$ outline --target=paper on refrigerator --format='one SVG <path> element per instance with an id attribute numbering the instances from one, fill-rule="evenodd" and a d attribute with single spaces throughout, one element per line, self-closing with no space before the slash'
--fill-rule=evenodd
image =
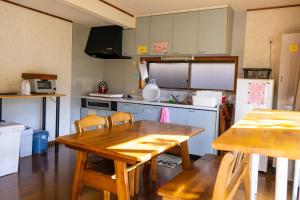
<path id="1" fill-rule="evenodd" d="M 144 80 L 148 78 L 148 77 L 147 62 L 144 61 L 143 63 L 139 63 L 139 69 L 141 77 L 141 80 Z"/>

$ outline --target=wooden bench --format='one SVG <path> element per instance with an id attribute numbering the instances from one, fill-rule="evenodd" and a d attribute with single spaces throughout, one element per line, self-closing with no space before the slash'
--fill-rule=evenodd
<path id="1" fill-rule="evenodd" d="M 241 182 L 244 181 L 246 194 L 246 200 L 249 200 L 249 170 L 248 159 L 243 154 L 231 153 L 226 153 L 223 158 L 214 155 L 208 154 L 204 156 L 200 159 L 193 163 L 190 169 L 186 170 L 179 174 L 160 188 L 158 191 L 158 195 L 162 196 L 164 200 L 230 200 L 232 198 L 239 187 Z"/>

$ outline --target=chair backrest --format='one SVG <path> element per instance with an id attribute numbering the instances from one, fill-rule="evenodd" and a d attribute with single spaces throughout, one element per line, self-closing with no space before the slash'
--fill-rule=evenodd
<path id="1" fill-rule="evenodd" d="M 241 183 L 245 178 L 248 174 L 249 170 L 249 166 L 248 157 L 241 153 L 233 153 L 229 152 L 231 153 L 226 153 L 221 162 L 221 163 L 216 180 L 213 193 L 213 200 L 231 200 L 235 194 L 239 187 Z M 249 189 L 247 184 L 247 187 L 245 184 L 245 189 L 247 194 L 248 189 Z"/>
<path id="2" fill-rule="evenodd" d="M 132 124 L 133 122 L 133 117 L 131 113 L 121 112 L 116 112 L 112 114 L 109 118 L 109 119 L 111 126 L 114 126 L 123 124 L 128 123 Z"/>
<path id="3" fill-rule="evenodd" d="M 95 127 L 96 129 L 101 128 L 105 128 L 109 127 L 109 125 L 108 121 L 106 117 L 104 117 L 93 115 L 88 115 L 79 120 L 76 120 L 75 123 L 76 131 L 78 134 L 82 134 L 82 132 L 83 132 L 90 128 Z"/>

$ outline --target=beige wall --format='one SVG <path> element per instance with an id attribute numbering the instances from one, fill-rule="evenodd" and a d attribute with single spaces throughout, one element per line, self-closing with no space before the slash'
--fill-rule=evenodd
<path id="1" fill-rule="evenodd" d="M 234 12 L 233 15 L 233 25 L 232 38 L 231 55 L 234 56 L 239 56 L 238 76 L 239 77 L 243 77 L 243 72 L 242 67 L 243 69 L 244 48 L 245 37 L 246 27 L 247 12 L 245 11 L 241 11 L 239 12 Z"/>
<path id="2" fill-rule="evenodd" d="M 140 59 L 137 57 L 130 60 L 103 60 L 103 78 L 109 83 L 110 92 L 119 92 L 136 93 L 139 88 L 139 73 L 137 64 Z M 235 56 L 239 56 L 239 67 L 238 74 L 240 78 L 242 75 L 242 69 L 244 49 L 244 45 L 246 22 L 246 12 L 234 12 L 233 19 L 233 23 L 232 48 L 231 55 Z"/>
<path id="3" fill-rule="evenodd" d="M 85 95 L 95 90 L 98 83 L 102 79 L 103 69 L 103 63 L 101 59 L 93 58 L 88 55 L 84 53 L 84 51 L 89 34 L 90 28 L 88 27 L 77 24 L 73 24 L 72 57 L 72 79 L 71 102 L 71 125 L 75 120 L 80 118 L 80 107 L 81 105 L 80 96 Z"/>
<path id="4" fill-rule="evenodd" d="M 72 24 L 68 22 L 36 12 L 7 3 L 0 0 L 0 67 L 1 71 L 0 76 L 0 92 L 14 92 L 18 91 L 21 79 L 21 73 L 25 72 L 57 74 L 58 76 L 57 86 L 58 92 L 68 95 L 62 98 L 61 105 L 61 121 L 60 132 L 64 134 L 69 132 L 70 124 L 70 103 L 71 81 L 71 62 L 72 40 Z M 26 124 L 36 129 L 40 128 L 41 108 L 41 99 L 36 100 L 4 100 L 3 104 L 3 118 L 8 121 L 14 121 Z M 55 105 L 50 99 L 47 103 L 47 130 L 49 130 L 51 135 L 51 140 L 54 137 Z"/>
<path id="5" fill-rule="evenodd" d="M 137 57 L 138 58 L 120 60 L 116 59 L 117 60 L 103 60 L 103 76 L 104 80 L 108 82 L 109 88 L 109 92 L 112 93 L 136 93 L 139 87 L 139 77 L 138 62 L 139 58 Z"/>
<path id="6" fill-rule="evenodd" d="M 272 40 L 272 62 L 273 76 L 277 83 L 278 75 L 280 59 L 281 35 L 284 33 L 289 33 L 300 32 L 300 7 L 291 7 L 289 8 L 271 9 L 267 10 L 253 11 L 247 13 L 246 37 L 245 39 L 244 62 L 244 67 L 269 67 L 269 40 Z M 276 85 L 276 90 L 275 95 L 277 92 L 277 84 Z"/>

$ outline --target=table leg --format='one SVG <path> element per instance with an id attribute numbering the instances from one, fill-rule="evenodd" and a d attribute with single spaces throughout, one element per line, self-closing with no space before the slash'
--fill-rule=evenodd
<path id="1" fill-rule="evenodd" d="M 296 200 L 297 198 L 299 183 L 299 176 L 300 164 L 300 160 L 296 160 L 295 162 L 294 177 L 293 187 L 292 200 Z"/>
<path id="2" fill-rule="evenodd" d="M 181 154 L 182 158 L 182 167 L 184 170 L 189 168 L 190 166 L 190 160 L 188 148 L 188 143 L 186 140 L 184 143 L 183 141 L 180 145 Z"/>
<path id="3" fill-rule="evenodd" d="M 257 198 L 257 193 L 258 175 L 259 159 L 259 155 L 257 154 L 251 154 L 250 157 L 250 200 L 256 200 Z"/>
<path id="4" fill-rule="evenodd" d="M 288 166 L 288 159 L 286 158 L 279 157 L 276 161 L 276 174 L 275 193 L 275 200 L 286 200 L 287 196 L 287 184 Z"/>
<path id="5" fill-rule="evenodd" d="M 78 199 L 82 185 L 83 173 L 85 168 L 85 164 L 87 156 L 87 153 L 78 151 L 77 154 L 75 170 L 74 175 L 72 188 L 72 192 L 71 199 L 74 200 L 78 200 Z"/>
<path id="6" fill-rule="evenodd" d="M 114 162 L 115 168 L 116 179 L 117 191 L 118 200 L 129 200 L 130 198 L 129 188 L 128 175 L 127 168 L 127 164 L 123 162 L 115 160 Z"/>
<path id="7" fill-rule="evenodd" d="M 42 130 L 46 130 L 46 97 L 42 97 Z"/>
<path id="8" fill-rule="evenodd" d="M 2 116 L 2 98 L 0 98 L 0 122 L 2 122 L 3 121 Z"/>
<path id="9" fill-rule="evenodd" d="M 56 115 L 55 130 L 55 138 L 58 137 L 59 137 L 59 129 L 60 113 L 60 97 L 58 97 L 60 96 L 56 97 Z M 55 142 L 55 153 L 59 152 L 58 151 L 58 144 L 59 143 Z"/>

